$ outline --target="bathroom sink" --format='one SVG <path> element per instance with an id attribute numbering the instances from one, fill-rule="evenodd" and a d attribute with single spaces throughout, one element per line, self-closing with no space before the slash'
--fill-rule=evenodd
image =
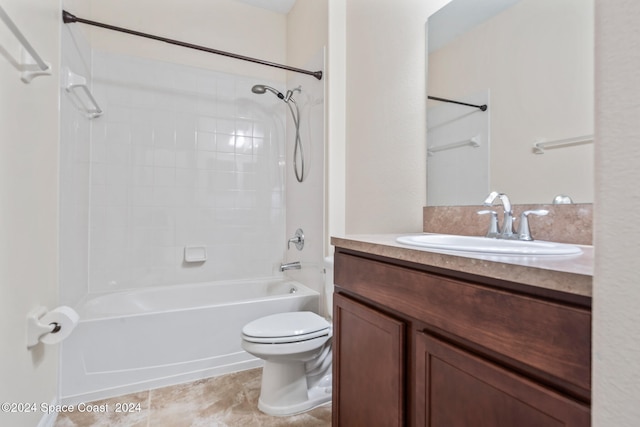
<path id="1" fill-rule="evenodd" d="M 437 234 L 416 234 L 397 237 L 397 242 L 427 250 L 429 249 L 462 252 L 469 252 L 481 254 L 502 255 L 539 256 L 546 255 L 571 255 L 583 253 L 579 247 L 567 244 L 543 241 L 531 241 L 509 240 L 470 236 Z"/>

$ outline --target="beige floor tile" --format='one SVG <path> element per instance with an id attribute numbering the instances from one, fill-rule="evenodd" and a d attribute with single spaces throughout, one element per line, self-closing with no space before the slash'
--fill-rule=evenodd
<path id="1" fill-rule="evenodd" d="M 147 427 L 149 415 L 149 391 L 142 392 L 126 395 L 115 398 L 101 400 L 87 403 L 85 407 L 96 408 L 102 412 L 80 412 L 80 407 L 75 405 L 76 410 L 73 412 L 59 414 L 53 427 Z"/>
<path id="2" fill-rule="evenodd" d="M 331 426 L 331 410 L 329 405 L 306 413 L 289 417 L 272 417 L 262 413 L 256 408 L 260 391 L 261 369 L 254 369 L 220 377 L 203 380 L 188 384 L 151 391 L 151 411 L 150 426 L 199 426 L 218 427 L 263 426 L 267 427 L 292 426 Z"/>
<path id="3" fill-rule="evenodd" d="M 54 427 L 183 427 L 241 427 L 245 426 L 274 427 L 298 426 L 303 427 L 327 427 L 331 425 L 331 405 L 326 405 L 298 415 L 287 417 L 273 417 L 260 412 L 257 407 L 260 389 L 261 369 L 253 369 L 223 376 L 162 388 L 92 403 L 99 405 L 108 405 L 109 411 L 102 414 L 82 413 L 60 414 Z M 123 413 L 115 413 L 116 403 L 140 403 L 141 412 Z"/>

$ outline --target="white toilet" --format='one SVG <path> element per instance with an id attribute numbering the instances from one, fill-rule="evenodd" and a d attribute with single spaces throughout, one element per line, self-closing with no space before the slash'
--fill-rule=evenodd
<path id="1" fill-rule="evenodd" d="M 332 388 L 332 353 L 331 348 L 332 324 L 322 317 L 312 312 L 286 312 L 263 317 L 246 324 L 242 330 L 242 348 L 249 353 L 265 361 L 262 374 L 262 382 L 258 408 L 269 415 L 284 416 L 301 413 L 330 401 Z M 330 318 L 332 311 L 333 273 L 332 257 L 326 260 L 326 276 L 325 283 L 327 312 Z"/>

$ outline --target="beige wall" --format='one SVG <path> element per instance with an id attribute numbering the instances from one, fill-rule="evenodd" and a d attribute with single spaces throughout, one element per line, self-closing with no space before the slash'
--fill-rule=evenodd
<path id="1" fill-rule="evenodd" d="M 400 2 L 384 0 L 347 0 L 346 5 L 346 76 L 345 80 L 346 102 L 345 144 L 346 166 L 346 233 L 421 231 L 421 207 L 426 204 L 426 164 L 425 23 L 429 16 L 447 1 L 404 0 Z"/>
<path id="2" fill-rule="evenodd" d="M 638 71 L 640 67 L 640 3 L 635 0 L 596 0 L 596 170 L 594 242 L 596 253 L 594 293 L 593 336 L 593 427 L 636 427 L 640 418 L 640 304 L 640 282 L 637 267 L 640 256 L 640 225 L 637 220 L 640 209 L 640 144 L 640 75 Z"/>
<path id="3" fill-rule="evenodd" d="M 295 67 L 304 67 L 312 58 L 316 52 L 326 47 L 328 40 L 328 0 L 298 1 L 286 16 L 287 28 L 286 42 L 287 50 L 286 48 L 287 65 Z"/>
<path id="4" fill-rule="evenodd" d="M 29 84 L 22 83 L 17 72 L 4 57 L 0 57 L 0 195 L 0 402 L 19 402 L 51 403 L 57 394 L 58 347 L 41 345 L 30 351 L 26 349 L 26 316 L 29 311 L 41 305 L 51 308 L 57 306 L 58 244 L 58 78 L 60 9 L 58 3 L 47 0 L 5 0 L 1 6 L 14 21 L 41 56 L 52 65 L 54 75 L 36 78 Z M 0 412 L 0 425 L 13 426 L 36 426 L 42 416 L 38 405 L 38 412 L 17 414 Z M 4 23 L 0 23 L 0 45 L 10 52 L 17 52 L 17 41 L 8 35 Z"/>
<path id="5" fill-rule="evenodd" d="M 330 236 L 345 234 L 346 190 L 345 186 L 346 174 L 346 153 L 345 140 L 346 118 L 346 3 L 342 0 L 328 0 L 328 41 L 326 71 L 326 100 L 327 105 L 326 128 L 327 141 L 326 158 L 326 194 L 325 201 L 327 234 L 325 245 L 328 249 L 328 254 L 333 253 L 330 244 Z"/>
<path id="6" fill-rule="evenodd" d="M 178 2 L 174 0 L 91 0 L 91 15 L 89 19 L 198 45 L 282 64 L 286 63 L 286 16 L 232 0 L 185 0 Z M 211 69 L 242 75 L 258 75 L 267 80 L 284 81 L 285 73 L 281 70 L 208 53 L 184 48 L 153 40 L 149 40 L 98 28 L 91 27 L 91 43 L 93 48 L 114 52 Z"/>

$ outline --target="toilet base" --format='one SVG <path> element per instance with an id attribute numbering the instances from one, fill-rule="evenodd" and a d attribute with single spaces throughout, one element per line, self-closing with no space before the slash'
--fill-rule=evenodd
<path id="1" fill-rule="evenodd" d="M 276 416 L 288 416 L 304 412 L 331 401 L 332 392 L 331 383 L 331 371 L 330 366 L 327 374 L 321 380 L 316 382 L 313 387 L 309 388 L 307 379 L 305 363 L 279 363 L 271 361 L 266 361 L 263 370 L 261 393 L 258 403 L 258 408 L 266 414 Z"/>
<path id="2" fill-rule="evenodd" d="M 284 406 L 275 406 L 264 403 L 260 397 L 258 403 L 258 407 L 260 411 L 272 416 L 289 416 L 299 414 L 331 402 L 332 397 L 331 392 L 331 388 L 326 389 L 326 388 L 315 387 L 308 391 L 309 398 L 305 401 L 296 404 Z"/>

